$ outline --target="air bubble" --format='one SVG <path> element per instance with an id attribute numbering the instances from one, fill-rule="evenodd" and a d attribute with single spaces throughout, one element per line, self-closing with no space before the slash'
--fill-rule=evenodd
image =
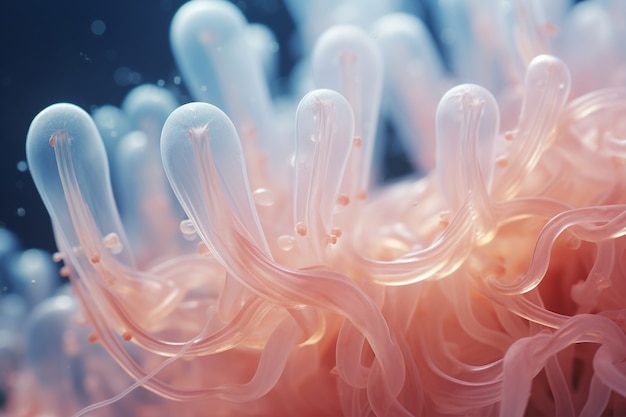
<path id="1" fill-rule="evenodd" d="M 282 235 L 278 237 L 277 242 L 279 248 L 284 251 L 288 251 L 292 250 L 295 244 L 295 239 L 293 236 L 289 235 Z"/>
<path id="2" fill-rule="evenodd" d="M 110 233 L 104 237 L 103 242 L 104 246 L 110 250 L 112 254 L 118 254 L 122 252 L 123 248 L 118 236 L 116 233 Z"/>
<path id="3" fill-rule="evenodd" d="M 253 191 L 253 198 L 256 205 L 264 207 L 270 207 L 274 205 L 275 201 L 274 195 L 272 191 L 268 189 L 264 188 L 259 188 Z"/>
<path id="4" fill-rule="evenodd" d="M 194 240 L 197 235 L 197 233 L 192 221 L 188 219 L 187 219 L 180 222 L 179 227 L 180 230 L 186 240 Z"/>

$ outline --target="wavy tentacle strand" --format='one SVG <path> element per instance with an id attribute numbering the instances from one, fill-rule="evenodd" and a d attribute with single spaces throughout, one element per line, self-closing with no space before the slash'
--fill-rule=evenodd
<path id="1" fill-rule="evenodd" d="M 315 254 L 315 263 L 322 263 L 326 257 L 327 246 L 336 244 L 341 233 L 340 229 L 333 228 L 333 219 L 345 167 L 348 161 L 354 137 L 353 116 L 350 106 L 343 96 L 332 90 L 314 90 L 302 99 L 296 112 L 296 139 L 294 159 L 294 230 L 296 239 L 301 248 L 302 255 Z"/>
<path id="2" fill-rule="evenodd" d="M 51 218 L 60 253 L 53 256 L 74 287 L 37 306 L 25 325 L 24 344 L 14 324 L 15 299 L 0 298 L 0 332 L 17 342 L 0 346 L 0 363 L 6 363 L 7 346 L 26 346 L 24 370 L 0 380 L 15 381 L 16 416 L 199 415 L 209 410 L 216 416 L 298 415 L 395 416 L 465 415 L 626 415 L 626 147 L 626 55 L 618 46 L 626 32 L 620 0 L 588 0 L 570 8 L 567 0 L 490 1 L 434 1 L 425 6 L 427 22 L 400 12 L 378 17 L 382 11 L 407 11 L 414 2 L 315 1 L 306 6 L 289 2 L 308 53 L 290 81 L 297 94 L 271 98 L 262 61 L 278 55 L 270 35 L 251 45 L 254 29 L 235 6 L 222 0 L 197 1 L 184 5 L 175 16 L 170 35 L 174 55 L 193 102 L 179 107 L 167 90 L 143 85 L 130 93 L 121 109 L 109 108 L 94 113 L 95 124 L 84 111 L 70 104 L 51 105 L 34 119 L 27 137 L 27 163 Z M 23 279 L 34 276 L 16 245 L 0 231 L 0 270 L 20 294 L 36 294 Z M 386 185 L 374 181 L 388 169 L 378 151 L 397 157 L 399 145 L 421 171 Z M 580 53 L 585 42 L 594 42 L 594 51 Z M 445 53 L 440 57 L 428 27 Z M 398 143 L 378 140 L 397 133 Z"/>
<path id="3" fill-rule="evenodd" d="M 572 318 L 558 330 L 552 334 L 543 333 L 517 341 L 507 353 L 504 358 L 502 391 L 514 391 L 520 395 L 507 395 L 500 410 L 500 416 L 522 416 L 526 407 L 526 399 L 530 392 L 531 380 L 551 357 L 561 350 L 574 343 L 598 343 L 602 346 L 597 351 L 593 361 L 597 373 L 599 367 L 602 372 L 597 374 L 602 381 L 618 392 L 623 392 L 626 385 L 626 377 L 621 373 L 614 373 L 614 366 L 605 366 L 612 361 L 623 361 L 626 354 L 624 347 L 626 343 L 626 336 L 613 322 L 596 315 L 580 315 Z"/>
<path id="4" fill-rule="evenodd" d="M 100 287 L 107 286 L 129 298 L 144 291 L 149 291 L 156 296 L 149 308 L 156 321 L 176 304 L 179 292 L 167 283 L 152 279 L 136 281 L 122 271 L 134 267 L 134 261 L 113 198 L 108 178 L 108 168 L 106 156 L 100 137 L 92 120 L 81 108 L 67 104 L 60 104 L 49 107 L 31 126 L 27 141 L 27 151 L 30 160 L 37 161 L 33 176 L 55 223 L 58 243 L 68 263 L 81 279 L 81 285 L 90 286 L 95 292 Z"/>
<path id="5" fill-rule="evenodd" d="M 366 336 L 385 372 L 383 376 L 393 397 L 399 393 L 404 377 L 402 358 L 393 342 L 383 318 L 369 298 L 346 277 L 329 271 L 298 271 L 279 266 L 273 260 L 251 200 L 240 144 L 234 127 L 226 115 L 214 106 L 202 103 L 191 103 L 178 109 L 169 118 L 164 129 L 162 144 L 163 159 L 168 177 L 188 216 L 194 223 L 204 242 L 229 272 L 256 293 L 292 309 L 302 305 L 312 305 L 336 312 L 352 321 Z M 189 164 L 178 164 L 185 159 Z"/>
<path id="6" fill-rule="evenodd" d="M 534 58 L 528 66 L 524 86 L 524 99 L 517 130 L 513 135 L 511 144 L 506 156 L 506 165 L 501 173 L 496 178 L 494 186 L 494 198 L 498 200 L 509 199 L 517 194 L 523 180 L 534 168 L 545 150 L 553 141 L 558 119 L 570 92 L 571 82 L 568 68 L 557 58 L 545 55 L 541 55 Z"/>

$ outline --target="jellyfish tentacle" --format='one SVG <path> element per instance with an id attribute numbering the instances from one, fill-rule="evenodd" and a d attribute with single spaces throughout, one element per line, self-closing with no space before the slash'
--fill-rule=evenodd
<path id="1" fill-rule="evenodd" d="M 165 169 L 176 194 L 189 217 L 195 224 L 200 236 L 226 270 L 257 294 L 279 305 L 290 308 L 309 305 L 334 311 L 352 321 L 359 330 L 364 333 L 382 367 L 382 377 L 385 382 L 385 397 L 395 398 L 400 392 L 404 378 L 404 368 L 402 356 L 392 338 L 384 318 L 372 300 L 349 278 L 339 273 L 321 270 L 296 270 L 279 265 L 273 259 L 267 245 L 253 205 L 245 173 L 245 167 L 236 131 L 226 115 L 215 107 L 204 103 L 193 103 L 181 107 L 170 116 L 163 131 L 162 150 Z"/>
<path id="2" fill-rule="evenodd" d="M 337 204 L 336 200 L 346 164 L 352 147 L 353 135 L 353 120 L 352 111 L 347 101 L 337 92 L 330 90 L 314 90 L 302 99 L 296 112 L 296 143 L 294 159 L 295 182 L 294 187 L 294 229 L 297 241 L 301 246 L 302 255 L 306 256 L 312 252 L 315 257 L 314 262 L 319 263 L 326 261 L 326 249 L 329 244 L 336 244 L 338 237 L 334 234 L 332 221 Z"/>
<path id="3" fill-rule="evenodd" d="M 505 200 L 510 199 L 518 193 L 523 181 L 537 164 L 541 156 L 554 140 L 558 120 L 568 98 L 571 86 L 571 79 L 568 68 L 562 61 L 555 57 L 547 55 L 541 55 L 534 58 L 528 66 L 524 83 L 524 91 L 522 107 L 518 123 L 518 128 L 506 151 L 507 164 L 496 176 L 494 180 L 493 195 L 495 200 Z"/>
<path id="4" fill-rule="evenodd" d="M 332 89 L 343 95 L 351 106 L 354 116 L 354 128 L 355 144 L 350 155 L 341 187 L 341 193 L 356 202 L 365 199 L 370 181 L 370 172 L 382 86 L 383 71 L 380 53 L 372 39 L 360 28 L 348 25 L 333 27 L 320 36 L 316 43 L 312 58 L 312 69 L 316 87 Z"/>

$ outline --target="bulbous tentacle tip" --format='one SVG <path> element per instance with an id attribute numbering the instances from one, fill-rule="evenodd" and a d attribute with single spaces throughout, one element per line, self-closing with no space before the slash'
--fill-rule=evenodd
<path id="1" fill-rule="evenodd" d="M 178 46 L 179 42 L 192 41 L 207 45 L 216 40 L 223 42 L 234 35 L 237 35 L 239 30 L 242 30 L 246 21 L 240 10 L 230 2 L 221 1 L 191 1 L 184 4 L 177 11 L 172 21 L 170 33 L 173 47 Z"/>
<path id="2" fill-rule="evenodd" d="M 226 114 L 211 104 L 194 102 L 179 107 L 168 118 L 163 128 L 161 140 L 161 153 L 166 174 L 179 201 L 207 245 L 217 252 L 225 251 L 230 245 L 226 243 L 233 231 L 241 234 L 267 253 L 269 252 L 254 204 L 248 180 L 242 147 L 235 127 Z"/>
<path id="3" fill-rule="evenodd" d="M 569 95 L 571 86 L 571 76 L 568 68 L 559 58 L 549 55 L 539 55 L 530 62 L 527 69 L 524 84 L 524 92 L 522 106 L 514 141 L 510 142 L 507 151 L 507 164 L 494 185 L 494 198 L 501 200 L 510 199 L 516 195 L 523 181 L 536 166 L 541 156 L 553 141 L 555 128 Z"/>
<path id="4" fill-rule="evenodd" d="M 211 103 L 227 113 L 244 141 L 251 142 L 267 155 L 272 175 L 276 175 L 280 170 L 283 145 L 272 121 L 274 117 L 268 86 L 265 81 L 262 60 L 251 44 L 249 37 L 250 26 L 240 10 L 229 1 L 193 1 L 185 4 L 174 17 L 170 34 L 173 53 L 183 79 L 194 101 Z M 250 171 L 257 176 L 261 175 L 251 166 Z"/>
<path id="5" fill-rule="evenodd" d="M 53 135 L 59 132 L 78 125 L 85 117 L 89 118 L 89 115 L 79 107 L 70 103 L 57 103 L 47 107 L 38 114 L 32 121 L 27 135 L 26 144 L 27 157 L 36 155 L 38 150 L 46 147 L 45 145 L 54 146 L 54 139 Z M 68 120 L 74 120 L 73 125 L 68 125 Z"/>
<path id="6" fill-rule="evenodd" d="M 379 47 L 384 63 L 385 71 L 388 87 L 396 88 L 395 84 L 400 84 L 408 78 L 421 79 L 434 83 L 441 82 L 443 72 L 443 66 L 432 37 L 423 21 L 417 17 L 404 13 L 393 13 L 384 16 L 377 20 L 373 29 L 375 40 Z M 428 85 L 419 85 L 420 89 L 428 90 L 434 86 Z M 404 85 L 405 89 L 412 91 L 409 85 Z"/>
<path id="7" fill-rule="evenodd" d="M 145 84 L 134 88 L 126 96 L 122 104 L 122 109 L 127 116 L 133 128 L 141 130 L 147 133 L 151 140 L 158 140 L 162 126 L 168 116 L 179 104 L 173 94 L 165 88 L 149 84 Z"/>
<path id="8" fill-rule="evenodd" d="M 224 89 L 225 81 L 233 72 L 240 75 L 249 70 L 249 53 L 241 48 L 246 47 L 245 32 L 246 20 L 237 7 L 227 1 L 192 1 L 184 4 L 174 16 L 170 29 L 170 40 L 172 51 L 185 82 L 194 100 L 209 102 L 228 111 L 229 107 L 228 88 Z M 239 54 L 239 59 L 233 57 L 235 53 Z M 240 65 L 244 62 L 248 65 Z"/>
<path id="9" fill-rule="evenodd" d="M 318 255 L 327 242 L 336 243 L 337 237 L 333 232 L 332 220 L 336 207 L 340 184 L 344 176 L 344 172 L 354 141 L 354 124 L 352 110 L 346 99 L 336 91 L 322 89 L 312 91 L 301 100 L 296 113 L 295 170 L 294 205 L 294 222 L 296 229 L 296 235 L 308 240 Z M 306 234 L 302 228 L 306 226 Z"/>
<path id="10" fill-rule="evenodd" d="M 383 75 L 382 57 L 379 49 L 368 33 L 358 27 L 350 25 L 341 25 L 329 29 L 321 35 L 316 43 L 312 56 L 312 72 L 316 87 L 332 89 L 342 94 L 351 106 L 354 117 L 354 135 L 360 139 L 361 143 L 360 147 L 352 153 L 347 170 L 353 173 L 347 175 L 341 187 L 342 193 L 351 198 L 360 199 L 358 195 L 365 195 L 369 185 L 371 162 L 382 89 Z"/>
<path id="11" fill-rule="evenodd" d="M 486 195 L 489 191 L 493 180 L 495 164 L 495 142 L 498 134 L 500 113 L 495 99 L 491 93 L 483 87 L 472 84 L 463 84 L 449 90 L 442 98 L 437 109 L 436 118 L 437 137 L 436 166 L 442 192 L 449 208 L 456 211 L 467 198 L 469 192 Z"/>
<path id="12" fill-rule="evenodd" d="M 87 150 L 92 146 L 94 147 L 88 155 L 93 160 L 101 160 L 99 135 L 91 118 L 84 110 L 75 105 L 67 103 L 56 103 L 43 110 L 33 119 L 28 132 L 26 142 L 26 154 L 31 173 L 39 192 L 46 201 L 52 191 L 63 191 L 59 188 L 55 190 L 55 187 L 61 187 L 57 170 L 54 149 L 63 141 L 70 141 L 72 145 Z"/>
<path id="13" fill-rule="evenodd" d="M 533 119 L 540 106 L 537 104 L 544 104 L 549 107 L 543 111 L 550 110 L 550 114 L 556 112 L 560 112 L 568 97 L 571 87 L 571 77 L 570 72 L 566 64 L 557 57 L 549 55 L 539 55 L 532 60 L 528 66 L 525 79 L 524 96 L 524 106 L 522 112 L 520 123 L 520 129 L 525 127 L 525 123 Z"/>
<path id="14" fill-rule="evenodd" d="M 129 248 L 114 200 L 109 179 L 108 161 L 104 145 L 95 124 L 89 115 L 81 108 L 72 104 L 61 103 L 49 106 L 36 116 L 29 129 L 26 142 L 27 158 L 33 179 L 53 222 L 56 236 L 64 250 L 70 248 L 81 248 L 83 253 L 103 251 L 107 244 L 103 242 L 105 236 L 114 235 L 119 243 L 116 249 L 118 259 L 129 265 L 134 263 Z"/>

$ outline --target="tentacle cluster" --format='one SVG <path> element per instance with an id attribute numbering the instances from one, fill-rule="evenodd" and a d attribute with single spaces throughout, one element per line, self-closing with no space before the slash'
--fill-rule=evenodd
<path id="1" fill-rule="evenodd" d="M 609 13 L 619 2 L 589 0 L 573 9 L 520 0 L 482 14 L 484 2 L 432 2 L 430 8 L 448 50 L 453 73 L 445 73 L 429 33 L 415 16 L 391 13 L 374 23 L 367 7 L 357 6 L 362 20 L 324 31 L 312 51 L 312 91 L 289 106 L 290 126 L 271 99 L 262 68 L 245 37 L 247 24 L 235 7 L 222 1 L 194 1 L 183 6 L 172 23 L 172 48 L 195 101 L 172 110 L 166 99 L 159 108 L 141 112 L 134 98 L 135 125 L 149 140 L 123 139 L 119 158 L 103 143 L 97 125 L 87 113 L 70 104 L 54 104 L 35 118 L 28 135 L 27 152 L 33 178 L 50 214 L 64 265 L 93 336 L 134 381 L 158 396 L 89 383 L 74 406 L 98 413 L 103 405 L 140 416 L 152 400 L 165 414 L 195 415 L 210 408 L 212 415 L 348 415 L 352 416 L 469 415 L 618 415 L 626 413 L 626 183 L 624 59 L 610 67 L 592 68 L 569 55 L 568 47 L 579 34 L 581 8 L 592 8 L 614 38 L 624 34 L 623 21 Z M 376 123 L 381 104 L 422 176 L 411 176 L 394 184 L 374 185 L 383 167 L 375 152 Z M 317 3 L 289 2 L 305 43 L 321 34 L 305 19 L 315 19 Z M 137 198 L 123 189 L 130 164 L 151 192 Z M 103 354 L 80 345 L 77 349 L 62 348 L 62 356 L 91 364 Z M 82 329 L 68 318 L 77 311 L 64 305 L 65 335 L 80 335 Z M 153 233 L 128 236 L 130 217 Z M 147 137 L 155 127 L 146 120 L 163 125 L 160 138 Z M 618 44 L 608 43 L 596 53 L 614 54 Z M 373 24 L 375 37 L 359 28 Z M 160 156 L 151 150 L 160 139 Z"/>

